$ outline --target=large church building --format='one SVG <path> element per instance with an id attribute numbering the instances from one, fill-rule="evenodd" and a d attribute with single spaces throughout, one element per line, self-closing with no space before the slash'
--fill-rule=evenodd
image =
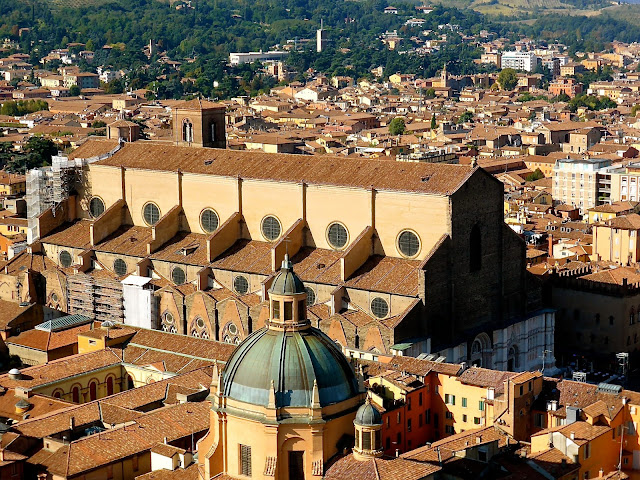
<path id="1" fill-rule="evenodd" d="M 525 270 L 525 243 L 503 223 L 503 185 L 478 166 L 398 162 L 359 158 L 258 153 L 213 148 L 225 115 L 213 106 L 190 102 L 178 113 L 175 143 L 143 141 L 123 144 L 113 140 L 90 140 L 70 155 L 67 164 L 76 164 L 68 196 L 33 219 L 33 242 L 28 250 L 11 260 L 0 273 L 0 298 L 18 300 L 27 298 L 64 311 L 237 344 L 265 325 L 269 317 L 269 290 L 287 252 L 306 287 L 309 321 L 344 349 L 347 355 L 373 359 L 382 354 L 418 355 L 423 354 L 500 369 L 524 370 L 540 366 L 542 353 L 553 345 L 554 312 L 539 309 L 540 291 Z"/>

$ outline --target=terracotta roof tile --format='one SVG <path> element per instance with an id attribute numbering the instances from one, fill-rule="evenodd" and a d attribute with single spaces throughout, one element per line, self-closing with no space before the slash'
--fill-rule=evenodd
<path id="1" fill-rule="evenodd" d="M 394 162 L 381 160 L 266 153 L 176 146 L 139 141 L 127 144 L 110 158 L 95 163 L 98 165 L 168 171 L 180 170 L 184 172 L 250 179 L 263 179 L 299 183 L 341 185 L 339 186 L 418 192 L 428 194 L 451 194 L 459 188 L 475 169 L 468 166 L 441 164 Z M 158 157 L 164 159 L 160 166 L 157 161 Z"/>
<path id="2" fill-rule="evenodd" d="M 112 349 L 108 349 L 95 352 L 75 355 L 50 362 L 44 365 L 29 367 L 21 370 L 22 378 L 17 380 L 12 379 L 6 374 L 0 376 L 0 385 L 9 388 L 16 387 L 35 388 L 39 386 L 58 381 L 71 376 L 96 370 L 112 365 L 119 364 L 121 360 Z"/>

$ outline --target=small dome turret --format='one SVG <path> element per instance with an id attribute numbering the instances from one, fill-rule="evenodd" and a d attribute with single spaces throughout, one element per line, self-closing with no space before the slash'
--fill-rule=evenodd
<path id="1" fill-rule="evenodd" d="M 296 295 L 306 293 L 306 290 L 301 279 L 294 273 L 292 263 L 289 258 L 288 254 L 285 254 L 284 260 L 282 262 L 281 269 L 275 278 L 269 291 L 269 295 Z"/>
<path id="2" fill-rule="evenodd" d="M 381 456 L 383 452 L 381 440 L 382 417 L 376 406 L 372 404 L 370 396 L 368 396 L 364 405 L 359 408 L 354 419 L 355 434 L 354 457 L 358 460 L 366 460 L 372 458 Z"/>
<path id="3" fill-rule="evenodd" d="M 366 402 L 358 409 L 354 422 L 355 425 L 369 427 L 378 426 L 382 426 L 382 417 L 380 413 L 377 408 L 373 405 L 368 397 Z"/>

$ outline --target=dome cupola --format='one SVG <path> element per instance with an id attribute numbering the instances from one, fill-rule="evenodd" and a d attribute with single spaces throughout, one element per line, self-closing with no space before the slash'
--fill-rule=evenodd
<path id="1" fill-rule="evenodd" d="M 220 392 L 226 398 L 250 404 L 276 409 L 294 407 L 321 408 L 351 399 L 360 395 L 355 373 L 339 348 L 332 340 L 319 330 L 312 327 L 307 317 L 307 294 L 303 283 L 293 270 L 293 265 L 286 254 L 281 269 L 276 276 L 269 291 L 270 317 L 265 327 L 253 333 L 238 346 L 227 363 L 221 378 Z"/>
<path id="2" fill-rule="evenodd" d="M 383 423 L 381 414 L 368 396 L 365 403 L 359 407 L 354 420 L 355 434 L 354 457 L 359 460 L 366 460 L 375 457 L 380 457 L 383 453 L 381 438 L 381 431 Z"/>

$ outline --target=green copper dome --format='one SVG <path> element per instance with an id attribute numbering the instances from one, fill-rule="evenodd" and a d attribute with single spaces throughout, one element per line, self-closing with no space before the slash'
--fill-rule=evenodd
<path id="1" fill-rule="evenodd" d="M 380 413 L 377 408 L 373 405 L 368 397 L 366 403 L 361 406 L 358 410 L 355 417 L 354 424 L 360 426 L 377 426 L 382 425 L 382 417 Z"/>
<path id="2" fill-rule="evenodd" d="M 275 278 L 269 291 L 270 294 L 283 295 L 293 295 L 302 293 L 306 293 L 304 285 L 300 278 L 293 272 L 292 264 L 287 254 L 286 254 L 281 267 L 280 271 Z"/>
<path id="3" fill-rule="evenodd" d="M 320 403 L 322 407 L 346 400 L 358 395 L 358 385 L 355 375 L 343 354 L 330 338 L 317 329 L 311 327 L 303 330 L 283 330 L 264 328 L 253 333 L 239 345 L 227 363 L 222 376 L 222 393 L 228 398 L 260 406 L 268 406 L 272 379 L 275 387 L 275 407 L 308 407 L 312 406 L 314 381 L 317 382 Z"/>

